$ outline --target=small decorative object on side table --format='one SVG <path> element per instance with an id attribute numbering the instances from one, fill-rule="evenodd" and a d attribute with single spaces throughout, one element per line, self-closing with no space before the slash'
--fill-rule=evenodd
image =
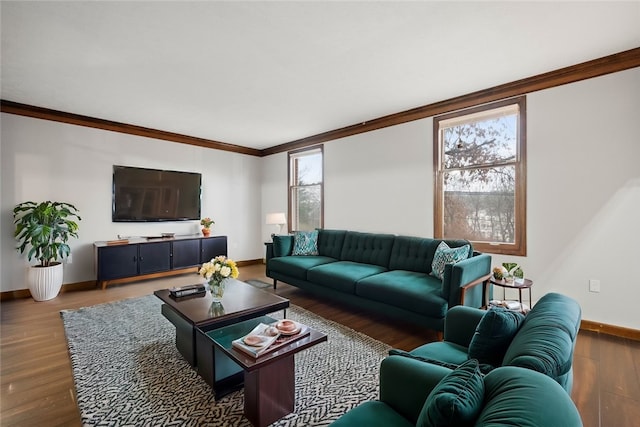
<path id="1" fill-rule="evenodd" d="M 519 279 L 521 284 L 524 278 L 524 273 L 521 267 L 516 263 L 502 263 L 503 269 L 503 276 L 504 280 L 508 283 L 513 283 L 514 281 Z M 496 270 L 500 268 L 498 267 L 494 269 L 494 277 L 497 279 L 501 279 L 495 275 Z"/>

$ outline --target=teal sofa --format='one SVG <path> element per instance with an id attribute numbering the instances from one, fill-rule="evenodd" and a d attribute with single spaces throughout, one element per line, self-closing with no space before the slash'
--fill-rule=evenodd
<path id="1" fill-rule="evenodd" d="M 573 382 L 573 355 L 581 321 L 581 308 L 573 298 L 557 293 L 547 293 L 540 299 L 517 327 L 514 334 L 508 336 L 494 318 L 491 325 L 493 332 L 479 326 L 484 317 L 488 315 L 488 311 L 462 306 L 452 308 L 446 315 L 443 341 L 425 344 L 409 352 L 405 356 L 443 365 L 459 365 L 471 357 L 483 359 L 478 353 L 485 353 L 492 362 L 489 368 L 503 366 L 515 366 L 536 371 L 551 378 L 570 394 Z M 473 339 L 475 348 L 471 348 Z M 478 336 L 484 332 L 485 337 Z"/>
<path id="2" fill-rule="evenodd" d="M 439 331 L 443 331 L 445 314 L 449 308 L 460 304 L 480 308 L 484 302 L 484 285 L 490 274 L 491 260 L 490 255 L 474 252 L 471 244 L 465 240 L 444 240 L 450 248 L 457 248 L 469 244 L 468 258 L 453 264 L 445 264 L 442 280 L 431 275 L 433 259 L 441 240 L 437 239 L 338 230 L 318 229 L 316 255 L 293 255 L 294 235 L 273 235 L 273 244 L 267 245 L 266 264 L 266 275 L 272 279 L 275 290 L 278 280 L 328 298 L 332 298 L 351 305 Z"/>
<path id="3" fill-rule="evenodd" d="M 528 369 L 511 366 L 496 368 L 479 380 L 482 388 L 476 397 L 467 390 L 457 390 L 458 405 L 447 405 L 442 412 L 445 419 L 435 424 L 426 416 L 436 403 L 443 407 L 442 385 L 453 371 L 448 368 L 393 354 L 382 361 L 380 369 L 380 400 L 365 402 L 351 410 L 332 423 L 331 427 L 389 426 L 402 427 L 436 425 L 467 426 L 571 427 L 582 426 L 581 418 L 571 398 L 559 384 L 544 374 Z M 461 406 L 468 411 L 469 401 L 475 401 L 472 415 L 464 423 L 448 412 Z"/>

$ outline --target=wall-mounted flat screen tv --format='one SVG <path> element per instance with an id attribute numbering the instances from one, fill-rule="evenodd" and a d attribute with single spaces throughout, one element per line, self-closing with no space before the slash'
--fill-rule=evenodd
<path id="1" fill-rule="evenodd" d="M 149 169 L 114 165 L 113 169 L 112 222 L 140 222 L 193 220 L 200 219 L 201 207 L 201 173 Z"/>

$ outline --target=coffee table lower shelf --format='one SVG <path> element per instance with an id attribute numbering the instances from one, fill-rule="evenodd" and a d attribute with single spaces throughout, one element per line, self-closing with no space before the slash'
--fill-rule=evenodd
<path id="1" fill-rule="evenodd" d="M 237 387 L 238 372 L 244 372 L 244 414 L 255 427 L 267 426 L 293 411 L 295 402 L 295 353 L 328 340 L 326 335 L 312 329 L 308 335 L 256 358 L 248 355 L 232 347 L 232 341 L 247 334 L 260 323 L 272 323 L 277 320 L 267 316 L 263 316 L 199 334 L 202 339 L 206 337 L 213 346 L 214 364 L 216 371 L 213 376 L 213 386 L 217 400 L 222 396 L 217 393 L 224 393 L 230 386 Z"/>

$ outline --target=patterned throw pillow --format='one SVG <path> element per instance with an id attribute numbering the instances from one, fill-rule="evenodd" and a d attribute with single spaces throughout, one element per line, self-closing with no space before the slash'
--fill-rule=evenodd
<path id="1" fill-rule="evenodd" d="M 292 255 L 304 255 L 302 256 L 318 255 L 317 242 L 318 234 L 318 230 L 312 231 L 296 231 L 294 235 L 294 245 Z"/>
<path id="2" fill-rule="evenodd" d="M 454 264 L 468 258 L 470 247 L 468 244 L 455 248 L 450 248 L 443 240 L 437 247 L 432 263 L 432 270 L 430 274 L 442 280 L 444 274 L 445 264 Z"/>

